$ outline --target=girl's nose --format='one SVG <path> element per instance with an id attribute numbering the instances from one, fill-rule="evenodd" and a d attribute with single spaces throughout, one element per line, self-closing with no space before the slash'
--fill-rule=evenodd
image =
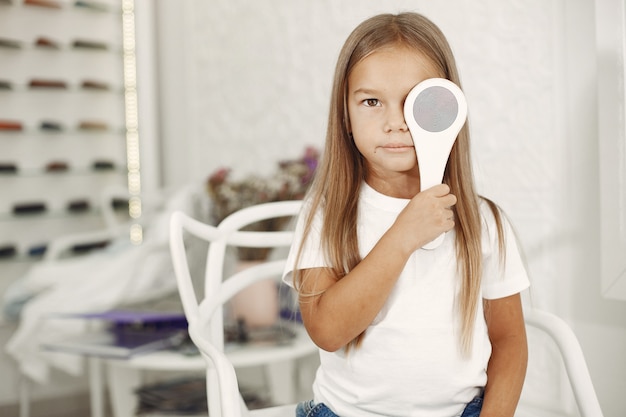
<path id="1" fill-rule="evenodd" d="M 396 108 L 387 112 L 387 116 L 384 128 L 385 132 L 399 131 L 403 132 L 408 131 L 408 127 L 404 118 L 403 106 L 399 106 L 399 108 Z"/>

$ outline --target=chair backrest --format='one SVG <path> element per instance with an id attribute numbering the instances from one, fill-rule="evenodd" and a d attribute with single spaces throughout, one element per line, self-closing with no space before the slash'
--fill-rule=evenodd
<path id="1" fill-rule="evenodd" d="M 530 359 L 529 363 L 533 366 L 533 332 L 538 336 L 543 336 L 543 340 L 551 341 L 562 360 L 562 365 L 564 369 L 579 412 L 582 417 L 599 417 L 603 416 L 582 349 L 575 334 L 566 322 L 554 314 L 531 308 L 524 311 L 526 324 L 529 331 Z M 540 381 L 536 388 L 541 391 L 549 390 L 554 387 L 546 386 L 545 381 Z M 538 371 L 544 374 L 554 370 L 544 369 Z M 527 378 L 526 385 L 533 384 L 532 379 Z M 534 388 L 525 386 L 525 390 Z M 536 415 L 532 411 L 529 415 Z M 553 364 L 559 368 L 559 364 Z M 521 399 L 524 400 L 524 393 Z M 540 354 L 539 349 L 536 354 Z"/>
<path id="2" fill-rule="evenodd" d="M 272 231 L 241 231 L 246 227 L 266 220 L 297 216 L 302 206 L 302 201 L 281 201 L 256 205 L 242 209 L 226 217 L 217 227 L 223 238 L 213 242 L 208 249 L 204 294 L 221 294 L 221 298 L 218 302 L 219 306 L 243 288 L 259 280 L 279 276 L 284 268 L 285 259 L 262 263 L 253 267 L 240 272 L 224 280 L 224 270 L 227 247 L 248 248 L 286 248 L 291 245 L 293 238 L 293 231 L 276 230 Z M 211 338 L 215 345 L 223 350 L 223 320 L 222 309 L 211 311 L 201 315 L 212 318 L 208 328 L 212 333 Z M 211 310 L 218 306 L 211 306 L 208 303 L 201 308 Z"/>
<path id="3" fill-rule="evenodd" d="M 207 371 L 207 391 L 211 416 L 232 415 L 221 409 L 220 403 L 226 401 L 223 405 L 229 409 L 233 407 L 231 395 L 224 394 L 237 382 L 230 374 L 231 364 L 223 357 L 224 339 L 223 313 L 220 307 L 242 289 L 258 281 L 279 276 L 285 267 L 285 259 L 264 262 L 244 270 L 224 279 L 224 267 L 227 247 L 267 248 L 290 247 L 294 235 L 292 231 L 252 231 L 240 229 L 263 220 L 297 216 L 302 206 L 302 201 L 283 201 L 257 205 L 240 210 L 227 217 L 216 227 L 196 220 L 181 212 L 174 212 L 170 221 L 170 250 L 180 296 L 189 325 L 190 336 L 205 358 L 210 366 Z M 201 302 L 197 299 L 189 267 L 185 245 L 186 233 L 209 242 L 204 285 L 204 294 Z M 222 383 L 215 383 L 219 378 Z"/>

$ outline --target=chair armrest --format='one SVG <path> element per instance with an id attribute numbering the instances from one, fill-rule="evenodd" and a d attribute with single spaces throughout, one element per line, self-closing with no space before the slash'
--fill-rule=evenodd
<path id="1" fill-rule="evenodd" d="M 582 416 L 593 416 L 602 417 L 602 412 L 595 392 L 582 349 L 575 334 L 569 325 L 563 320 L 554 314 L 535 309 L 531 309 L 525 312 L 525 320 L 528 325 L 542 331 L 549 336 L 554 341 L 562 356 L 566 371 L 569 378 L 576 402 L 580 411 Z"/>

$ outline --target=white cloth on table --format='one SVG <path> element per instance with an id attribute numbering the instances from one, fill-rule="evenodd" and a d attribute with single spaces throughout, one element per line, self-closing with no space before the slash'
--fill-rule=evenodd
<path id="1" fill-rule="evenodd" d="M 156 299 L 176 290 L 176 284 L 169 251 L 169 219 L 172 212 L 178 209 L 197 216 L 200 192 L 196 192 L 197 185 L 190 185 L 176 192 L 144 228 L 144 239 L 141 245 L 132 245 L 122 238 L 104 250 L 77 258 L 69 258 L 35 265 L 15 284 L 20 286 L 18 293 L 31 292 L 34 296 L 22 307 L 18 328 L 6 345 L 6 352 L 16 360 L 22 373 L 37 382 L 44 383 L 48 381 L 51 366 L 76 375 L 81 374 L 83 367 L 83 357 L 41 350 L 41 344 L 79 334 L 87 330 L 87 323 L 82 320 L 54 319 L 50 317 L 59 314 L 105 311 L 123 305 Z"/>

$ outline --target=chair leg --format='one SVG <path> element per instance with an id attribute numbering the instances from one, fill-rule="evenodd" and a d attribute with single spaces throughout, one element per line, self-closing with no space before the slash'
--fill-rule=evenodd
<path id="1" fill-rule="evenodd" d="M 102 363 L 100 359 L 95 357 L 88 358 L 89 372 L 90 400 L 91 417 L 104 417 L 104 383 L 103 378 Z"/>
<path id="2" fill-rule="evenodd" d="M 290 404 L 295 401 L 295 393 L 298 382 L 295 377 L 295 368 L 293 359 L 288 361 L 271 363 L 264 366 L 265 377 L 268 385 L 271 403 L 277 405 Z"/>
<path id="3" fill-rule="evenodd" d="M 30 382 L 25 375 L 21 374 L 20 376 L 19 393 L 19 404 L 20 402 L 19 415 L 21 417 L 30 417 Z"/>
<path id="4" fill-rule="evenodd" d="M 108 361 L 106 363 L 109 392 L 113 417 L 133 417 L 136 415 L 137 403 L 137 397 L 133 391 L 142 385 L 142 373 L 139 369 L 134 369 L 124 365 L 123 361 L 119 363 L 115 361 Z"/>

